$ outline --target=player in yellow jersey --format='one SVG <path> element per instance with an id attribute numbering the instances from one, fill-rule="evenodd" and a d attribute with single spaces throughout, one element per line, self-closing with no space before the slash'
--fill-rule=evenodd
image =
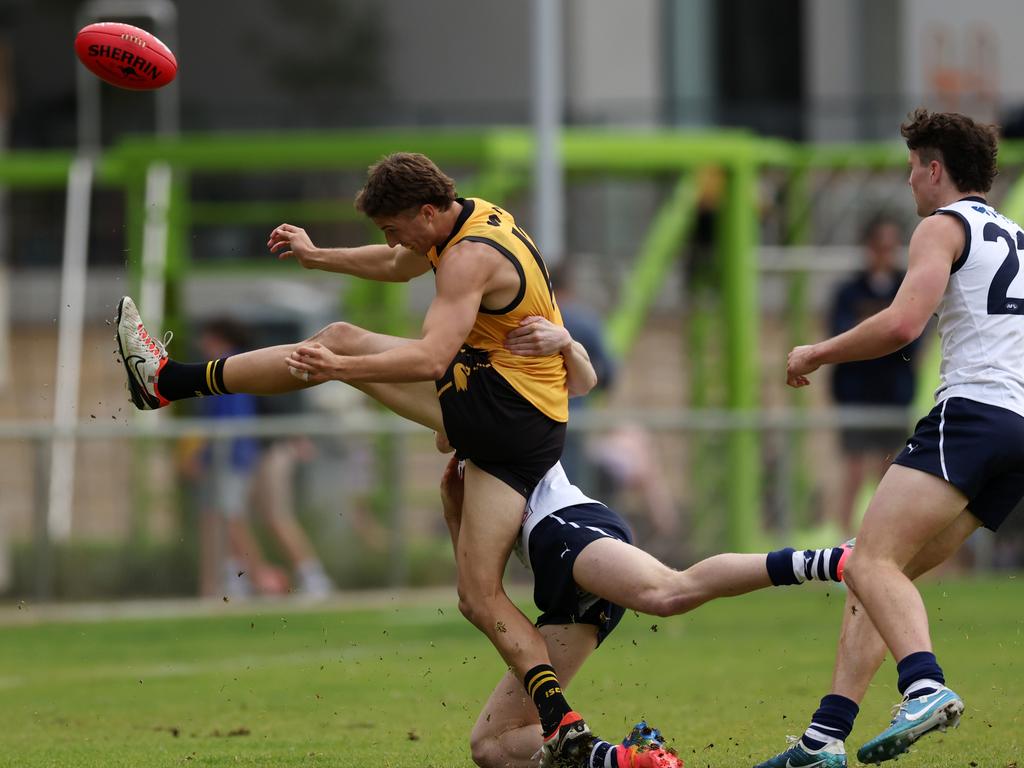
<path id="1" fill-rule="evenodd" d="M 376 334 L 346 323 L 333 323 L 302 343 L 260 349 L 199 364 L 181 363 L 168 358 L 164 344 L 148 334 L 131 299 L 125 296 L 119 305 L 117 338 L 133 401 L 140 409 L 158 408 L 178 399 L 241 392 L 264 395 L 286 392 L 332 380 L 344 381 L 374 396 L 398 414 L 445 433 L 466 465 L 461 531 L 456 553 L 460 609 L 490 640 L 527 689 L 536 704 L 544 736 L 542 765 L 584 765 L 586 758 L 575 745 L 593 742 L 584 720 L 567 704 L 541 634 L 504 594 L 502 575 L 522 522 L 526 499 L 561 454 L 568 414 L 565 366 L 559 353 L 532 358 L 513 355 L 504 347 L 506 335 L 533 317 L 561 325 L 546 267 L 534 243 L 508 212 L 483 200 L 457 197 L 454 183 L 423 155 L 399 152 L 373 164 L 355 205 L 381 229 L 388 243 L 354 248 L 317 249 L 303 229 L 284 223 L 272 231 L 267 246 L 281 258 L 295 258 L 303 267 L 385 281 L 406 281 L 434 269 L 437 293 L 426 314 L 420 339 L 406 339 Z"/>

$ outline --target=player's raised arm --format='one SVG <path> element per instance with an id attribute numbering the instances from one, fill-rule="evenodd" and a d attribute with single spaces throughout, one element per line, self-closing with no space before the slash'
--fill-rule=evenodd
<path id="1" fill-rule="evenodd" d="M 353 383 L 370 382 L 381 383 L 425 381 L 437 380 L 443 375 L 474 324 L 488 280 L 493 272 L 495 261 L 501 257 L 487 247 L 472 242 L 454 247 L 437 272 L 436 293 L 424 320 L 422 337 L 380 353 L 360 356 L 344 356 L 335 354 L 322 345 L 311 342 L 292 351 L 285 362 L 307 381 L 318 383 L 328 380 L 338 380 Z"/>
<path id="2" fill-rule="evenodd" d="M 426 272 L 431 267 L 425 257 L 401 245 L 394 246 L 375 244 L 355 247 L 321 248 L 314 244 L 304 229 L 284 222 L 270 233 L 267 245 L 271 252 L 277 254 L 279 259 L 293 258 L 304 268 L 351 275 L 363 278 L 388 282 L 405 282 Z"/>

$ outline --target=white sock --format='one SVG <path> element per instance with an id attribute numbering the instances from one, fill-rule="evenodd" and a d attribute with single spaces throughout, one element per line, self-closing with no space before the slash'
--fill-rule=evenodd
<path id="1" fill-rule="evenodd" d="M 917 696 L 926 695 L 942 689 L 944 686 L 943 684 L 931 679 L 923 679 L 914 682 L 907 688 L 904 694 L 907 698 L 913 698 Z"/>

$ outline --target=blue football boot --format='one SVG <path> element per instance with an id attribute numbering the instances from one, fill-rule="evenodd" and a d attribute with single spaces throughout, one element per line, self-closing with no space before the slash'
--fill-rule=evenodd
<path id="1" fill-rule="evenodd" d="M 622 745 L 628 747 L 635 746 L 642 749 L 664 748 L 665 740 L 659 729 L 649 726 L 645 720 L 641 720 L 633 728 L 627 737 L 623 740 Z"/>
<path id="2" fill-rule="evenodd" d="M 827 743 L 819 750 L 813 751 L 804 747 L 799 738 L 788 735 L 787 739 L 791 745 L 787 750 L 759 764 L 754 768 L 847 768 L 847 758 L 843 741 L 834 740 Z"/>
<path id="3" fill-rule="evenodd" d="M 858 750 L 857 756 L 861 763 L 877 764 L 897 757 L 905 752 L 920 737 L 936 729 L 943 731 L 950 727 L 957 727 L 964 709 L 964 702 L 955 692 L 945 687 L 929 694 L 911 698 L 906 696 L 895 708 L 895 714 L 888 728 Z"/>

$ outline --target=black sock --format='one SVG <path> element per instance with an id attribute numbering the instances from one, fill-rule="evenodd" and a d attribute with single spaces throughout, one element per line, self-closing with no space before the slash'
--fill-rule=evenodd
<path id="1" fill-rule="evenodd" d="M 834 694 L 829 694 L 822 698 L 818 709 L 812 717 L 810 725 L 801 738 L 802 745 L 813 751 L 819 750 L 832 739 L 845 741 L 852 730 L 855 719 L 859 711 L 858 705 L 848 698 Z"/>
<path id="2" fill-rule="evenodd" d="M 170 401 L 174 401 L 188 398 L 214 395 L 231 394 L 224 385 L 223 369 L 227 357 L 195 364 L 180 363 L 169 358 L 160 373 L 156 386 L 159 394 Z"/>
<path id="3" fill-rule="evenodd" d="M 524 686 L 534 702 L 541 720 L 542 730 L 545 737 L 554 732 L 558 727 L 564 715 L 572 711 L 562 693 L 561 687 L 553 668 L 547 664 L 540 664 L 528 671 L 524 678 Z"/>
<path id="4" fill-rule="evenodd" d="M 945 684 L 944 674 L 933 652 L 922 651 L 909 654 L 897 663 L 898 679 L 898 689 L 901 694 L 906 694 L 909 688 L 918 681 L 927 680 L 940 684 Z M 914 688 L 913 695 L 923 695 L 936 689 L 932 686 Z"/>
<path id="5" fill-rule="evenodd" d="M 801 584 L 801 580 L 796 575 L 793 563 L 793 555 L 795 551 L 793 548 L 786 548 L 768 553 L 766 557 L 766 568 L 773 585 L 777 586 Z"/>

